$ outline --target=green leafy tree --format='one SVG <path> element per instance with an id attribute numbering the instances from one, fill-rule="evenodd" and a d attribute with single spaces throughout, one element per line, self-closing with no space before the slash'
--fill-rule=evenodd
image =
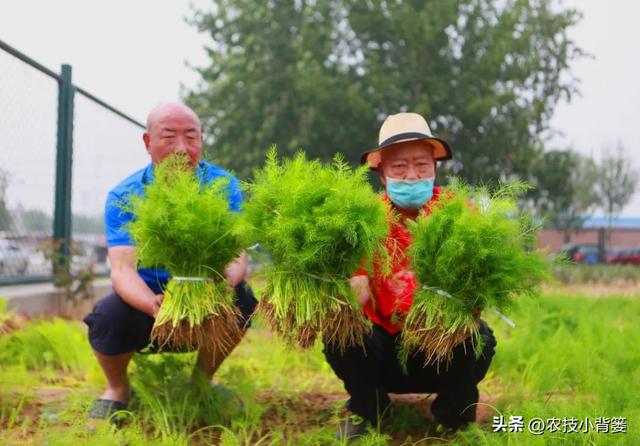
<path id="1" fill-rule="evenodd" d="M 608 218 L 609 226 L 611 230 L 613 218 L 626 206 L 633 196 L 637 188 L 640 174 L 637 168 L 633 166 L 632 160 L 627 155 L 623 146 L 619 144 L 614 150 L 609 149 L 604 151 L 602 158 L 597 165 L 598 175 L 595 184 L 597 192 L 600 198 L 601 206 Z"/>
<path id="2" fill-rule="evenodd" d="M 220 0 L 209 10 L 196 11 L 192 22 L 212 39 L 207 49 L 211 62 L 200 69 L 201 85 L 186 95 L 187 102 L 201 115 L 206 132 L 209 157 L 244 176 L 263 161 L 267 148 L 275 142 L 284 156 L 302 147 L 313 156 L 327 160 L 339 150 L 350 162 L 357 163 L 360 152 L 375 146 L 378 127 L 387 114 L 412 110 L 427 116 L 434 131 L 452 143 L 456 160 L 442 167 L 472 182 L 493 180 L 518 175 L 525 177 L 534 159 L 542 152 L 542 144 L 555 104 L 575 93 L 575 83 L 567 68 L 571 60 L 583 54 L 567 36 L 567 31 L 580 17 L 574 10 L 558 8 L 549 0 L 453 0 L 443 1 L 277 0 L 261 3 L 245 0 Z"/>
<path id="3" fill-rule="evenodd" d="M 72 225 L 74 232 L 78 233 L 87 234 L 104 234 L 104 222 L 103 224 L 104 217 L 101 215 L 95 215 L 73 214 L 72 219 Z"/>
<path id="4" fill-rule="evenodd" d="M 12 229 L 12 218 L 10 213 L 6 205 L 6 192 L 8 185 L 8 174 L 4 170 L 0 169 L 0 231 L 6 231 Z"/>
<path id="5" fill-rule="evenodd" d="M 336 52 L 341 39 L 336 33 L 343 14 L 335 2 L 297 2 L 293 1 L 257 2 L 241 0 L 225 0 L 217 2 L 213 11 L 197 14 L 195 20 L 200 29 L 210 34 L 212 43 L 209 49 L 212 64 L 199 70 L 202 77 L 202 86 L 187 96 L 187 102 L 202 116 L 210 155 L 223 166 L 232 168 L 242 175 L 249 173 L 252 167 L 262 165 L 268 148 L 275 142 L 283 155 L 291 155 L 300 148 L 305 148 L 313 155 L 329 160 L 336 151 L 354 153 L 371 146 L 375 129 L 376 116 L 345 66 L 336 60 Z M 363 122 L 371 123 L 366 133 L 356 127 Z"/>
<path id="6" fill-rule="evenodd" d="M 52 232 L 52 227 L 53 221 L 51 216 L 44 211 L 37 209 L 29 209 L 27 210 L 23 210 L 20 214 L 20 219 L 25 230 L 29 231 L 33 231 Z"/>
<path id="7" fill-rule="evenodd" d="M 598 175 L 594 161 L 572 150 L 553 150 L 545 153 L 537 159 L 533 166 L 533 173 L 536 183 L 536 187 L 533 191 L 533 201 L 535 212 L 546 219 L 547 224 L 562 231 L 565 244 L 570 241 L 571 232 L 580 230 L 599 202 L 599 198 L 595 186 Z"/>

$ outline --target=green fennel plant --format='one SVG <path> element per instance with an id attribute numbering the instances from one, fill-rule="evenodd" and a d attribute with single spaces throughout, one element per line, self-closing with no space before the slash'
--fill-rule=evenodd
<path id="1" fill-rule="evenodd" d="M 194 349 L 206 344 L 220 352 L 228 352 L 235 340 L 241 335 L 233 293 L 223 275 L 224 267 L 241 253 L 243 245 L 238 229 L 239 214 L 230 210 L 227 198 L 228 178 L 222 178 L 203 186 L 183 156 L 172 156 L 155 167 L 153 181 L 145 187 L 144 195 L 132 197 L 129 208 L 135 217 L 128 228 L 137 248 L 137 262 L 144 267 L 161 266 L 171 273 L 171 277 L 164 291 L 164 299 L 157 315 L 151 335 L 153 339 L 161 345 L 186 346 Z"/>
<path id="2" fill-rule="evenodd" d="M 266 286 L 259 306 L 272 328 L 286 339 L 304 347 L 312 344 L 320 331 L 327 342 L 336 342 L 341 349 L 354 343 L 362 343 L 362 337 L 369 325 L 349 284 L 349 278 L 360 267 L 370 267 L 362 259 L 371 259 L 379 253 L 389 228 L 387 211 L 383 203 L 368 184 L 366 168 L 352 170 L 340 155 L 336 155 L 331 164 L 324 164 L 317 160 L 308 160 L 302 151 L 291 159 L 279 160 L 274 147 L 268 153 L 265 166 L 255 172 L 253 183 L 246 185 L 250 196 L 243 210 L 248 233 L 272 255 L 274 265 L 265 272 Z"/>
<path id="3" fill-rule="evenodd" d="M 405 361 L 409 354 L 419 351 L 424 353 L 427 365 L 450 357 L 453 348 L 474 334 L 476 352 L 480 353 L 482 340 L 478 338 L 478 310 L 491 307 L 500 311 L 509 311 L 516 296 L 535 295 L 541 282 L 549 277 L 549 261 L 545 252 L 534 248 L 539 227 L 528 214 L 519 211 L 516 199 L 529 187 L 520 182 L 502 185 L 492 193 L 485 187 L 472 188 L 454 179 L 451 185 L 444 190 L 439 200 L 433 204 L 429 215 L 420 216 L 415 222 L 410 222 L 408 228 L 412 236 L 412 243 L 409 250 L 411 265 L 420 285 L 404 324 L 401 355 Z"/>

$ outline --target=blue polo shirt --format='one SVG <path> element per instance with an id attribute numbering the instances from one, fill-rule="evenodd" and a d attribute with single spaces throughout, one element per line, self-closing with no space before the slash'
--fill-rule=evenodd
<path id="1" fill-rule="evenodd" d="M 108 193 L 105 208 L 106 243 L 108 247 L 121 246 L 135 246 L 125 225 L 135 218 L 132 213 L 123 210 L 129 204 L 128 199 L 131 194 L 143 195 L 145 186 L 153 180 L 153 165 L 150 164 L 144 168 L 132 174 L 121 182 Z M 228 198 L 230 209 L 239 212 L 243 200 L 239 181 L 233 175 L 221 168 L 205 161 L 201 161 L 196 170 L 196 174 L 201 184 L 205 185 L 221 177 L 230 177 L 228 188 Z M 156 293 L 160 293 L 169 278 L 169 273 L 161 268 L 138 268 L 138 272 L 147 285 Z"/>

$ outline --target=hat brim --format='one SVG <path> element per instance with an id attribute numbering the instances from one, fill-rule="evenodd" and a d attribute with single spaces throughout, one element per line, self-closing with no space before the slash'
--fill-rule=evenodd
<path id="1" fill-rule="evenodd" d="M 382 151 L 388 148 L 404 142 L 421 140 L 426 141 L 433 147 L 435 160 L 440 161 L 450 160 L 454 157 L 451 149 L 447 142 L 439 138 L 419 133 L 411 132 L 412 133 L 399 134 L 385 141 L 375 149 L 365 152 L 361 156 L 361 164 L 368 164 L 372 170 L 377 170 L 381 162 L 382 155 Z"/>

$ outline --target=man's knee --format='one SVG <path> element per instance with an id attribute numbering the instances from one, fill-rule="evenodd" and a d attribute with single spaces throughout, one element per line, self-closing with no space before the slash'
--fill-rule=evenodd
<path id="1" fill-rule="evenodd" d="M 485 321 L 481 320 L 479 329 L 482 349 L 480 356 L 476 359 L 476 382 L 480 382 L 485 376 L 495 354 L 495 349 L 497 345 L 497 341 L 492 330 Z"/>
<path id="2" fill-rule="evenodd" d="M 483 352 L 491 353 L 491 357 L 495 352 L 495 348 L 497 345 L 497 341 L 494 335 L 493 331 L 484 320 L 480 320 L 479 329 L 479 335 L 483 338 L 484 344 L 484 348 Z"/>
<path id="3" fill-rule="evenodd" d="M 255 311 L 257 305 L 257 301 L 251 288 L 247 282 L 243 281 L 235 287 L 235 299 L 236 305 L 240 311 L 239 322 L 243 328 L 249 328 L 251 324 L 251 319 Z"/>
<path id="4" fill-rule="evenodd" d="M 339 378 L 343 380 L 351 380 L 355 376 L 362 373 L 362 370 L 366 368 L 367 358 L 363 346 L 352 346 L 342 349 L 334 342 L 328 342 L 324 341 L 323 344 L 324 345 L 323 352 L 327 361 Z"/>
<path id="5" fill-rule="evenodd" d="M 384 361 L 391 360 L 395 360 L 396 354 L 393 344 L 393 339 L 381 327 L 375 326 L 363 337 L 364 345 L 352 345 L 345 348 L 341 348 L 338 342 L 324 342 L 324 354 L 328 362 L 338 377 L 343 380 L 348 379 L 357 379 L 366 376 L 370 378 L 375 376 L 374 380 L 379 380 L 380 370 Z"/>
<path id="6" fill-rule="evenodd" d="M 117 355 L 142 349 L 148 344 L 150 331 L 153 325 L 153 318 L 130 306 L 115 293 L 111 293 L 99 301 L 91 312 L 83 319 L 89 328 L 88 335 L 90 344 L 95 350 L 104 355 Z"/>

